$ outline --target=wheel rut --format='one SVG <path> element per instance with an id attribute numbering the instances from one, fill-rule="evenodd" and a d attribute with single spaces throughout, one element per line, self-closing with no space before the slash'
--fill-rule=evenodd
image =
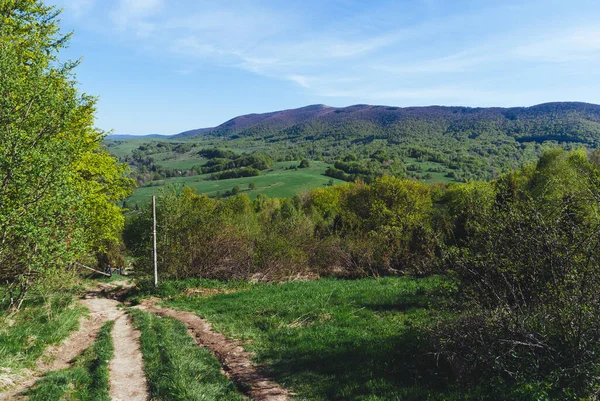
<path id="1" fill-rule="evenodd" d="M 27 398 L 23 393 L 34 386 L 36 382 L 49 372 L 64 369 L 70 366 L 76 357 L 83 353 L 95 341 L 102 326 L 107 320 L 114 320 L 115 324 L 112 333 L 115 356 L 110 364 L 110 389 L 111 398 L 116 401 L 144 401 L 149 400 L 149 394 L 143 370 L 143 362 L 139 344 L 139 332 L 134 329 L 128 316 L 125 311 L 119 308 L 120 302 L 114 299 L 105 298 L 109 295 L 110 286 L 104 284 L 98 288 L 90 291 L 80 302 L 89 309 L 89 316 L 82 319 L 78 330 L 57 346 L 49 347 L 41 358 L 37 362 L 37 367 L 35 372 L 12 388 L 0 394 L 0 401 L 23 400 Z"/>
<path id="2" fill-rule="evenodd" d="M 125 312 L 121 312 L 121 315 L 116 318 L 112 333 L 115 356 L 110 364 L 110 394 L 113 401 L 145 401 L 149 399 L 149 395 L 143 368 L 143 361 L 139 343 L 139 338 L 140 334 L 132 325 L 130 318 Z"/>
<path id="3" fill-rule="evenodd" d="M 221 363 L 225 372 L 250 399 L 257 401 L 284 401 L 291 400 L 294 394 L 290 392 L 264 375 L 259 368 L 252 363 L 250 354 L 234 341 L 228 339 L 222 334 L 213 331 L 211 324 L 193 313 L 166 308 L 155 304 L 161 300 L 153 299 L 147 299 L 135 308 L 174 318 L 185 324 L 198 346 L 207 348 L 214 354 Z"/>

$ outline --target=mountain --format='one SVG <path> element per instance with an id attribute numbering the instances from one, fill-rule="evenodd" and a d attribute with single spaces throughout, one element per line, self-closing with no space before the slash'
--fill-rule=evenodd
<path id="1" fill-rule="evenodd" d="M 600 105 L 576 102 L 555 102 L 526 107 L 502 108 L 497 107 L 489 108 L 454 107 L 435 106 L 423 107 L 402 107 L 359 105 L 339 108 L 322 105 L 312 105 L 300 108 L 260 114 L 249 114 L 234 118 L 216 127 L 186 131 L 170 138 L 191 138 L 201 136 L 223 137 L 233 139 L 248 137 L 265 137 L 271 135 L 286 134 L 282 136 L 304 137 L 321 136 L 344 126 L 348 128 L 349 135 L 359 127 L 367 128 L 372 134 L 389 138 L 391 131 L 417 133 L 420 129 L 429 132 L 434 131 L 439 135 L 467 136 L 472 137 L 491 132 L 515 138 L 519 142 L 542 142 L 548 140 L 582 143 L 595 146 L 600 143 Z"/>
<path id="2" fill-rule="evenodd" d="M 249 114 L 236 117 L 218 126 L 219 127 L 197 129 L 183 132 L 171 137 L 174 139 L 198 136 L 202 134 L 209 134 L 219 136 L 227 136 L 236 134 L 257 126 L 261 126 L 267 128 L 277 128 L 281 129 L 325 115 L 336 109 L 325 105 L 311 105 L 300 108 L 259 114 Z"/>

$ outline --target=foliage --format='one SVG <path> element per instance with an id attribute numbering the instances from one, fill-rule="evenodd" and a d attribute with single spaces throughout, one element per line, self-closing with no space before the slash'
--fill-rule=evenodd
<path id="1" fill-rule="evenodd" d="M 155 315 L 137 310 L 131 310 L 135 325 L 141 332 L 140 342 L 144 360 L 146 374 L 149 382 L 152 399 L 165 401 L 174 400 L 207 400 L 232 401 L 245 399 L 236 390 L 234 386 L 221 371 L 221 364 L 210 354 L 209 350 L 197 346 L 185 327 L 182 323 L 171 318 L 161 318 Z"/>
<path id="2" fill-rule="evenodd" d="M 178 141 L 185 140 L 209 147 L 240 149 L 270 156 L 275 160 L 322 160 L 332 164 L 337 161 L 364 163 L 368 161 L 376 162 L 384 171 L 389 163 L 398 163 L 398 174 L 402 174 L 401 164 L 409 157 L 424 162 L 439 163 L 445 174 L 451 175 L 461 182 L 476 179 L 492 179 L 540 156 L 548 146 L 559 146 L 569 149 L 576 146 L 596 147 L 600 142 L 600 105 L 564 102 L 543 104 L 531 107 L 503 108 L 434 107 L 411 107 L 405 108 L 363 105 L 338 108 L 315 106 L 277 112 L 277 119 L 270 113 L 241 116 L 211 129 L 185 133 L 172 139 Z M 410 176 L 424 178 L 430 171 L 406 173 Z"/>
<path id="3" fill-rule="evenodd" d="M 58 25 L 58 11 L 38 1 L 16 0 L 0 3 L 0 90 L 3 94 L 0 98 L 0 280 L 8 282 L 13 295 L 10 306 L 18 308 L 30 286 L 36 282 L 50 279 L 70 262 L 90 252 L 103 251 L 108 244 L 116 242 L 123 222 L 120 212 L 113 203 L 129 194 L 130 180 L 123 178 L 124 168 L 116 165 L 113 158 L 99 148 L 103 134 L 92 127 L 94 114 L 95 99 L 79 92 L 72 74 L 77 62 L 60 63 L 58 52 L 65 47 L 70 35 L 61 35 Z"/>
<path id="4" fill-rule="evenodd" d="M 235 178 L 248 177 L 253 177 L 258 176 L 262 173 L 258 169 L 251 167 L 241 167 L 243 168 L 227 170 L 217 173 L 211 175 L 210 179 L 215 180 L 223 180 Z"/>
<path id="5" fill-rule="evenodd" d="M 310 167 L 310 161 L 306 159 L 303 159 L 298 166 L 298 168 L 306 168 Z"/>
<path id="6" fill-rule="evenodd" d="M 222 201 L 195 194 L 188 187 L 179 194 L 174 190 L 166 191 L 157 200 L 157 210 L 159 230 L 158 255 L 162 274 L 167 277 L 180 278 L 189 277 L 278 279 L 298 274 L 310 274 L 350 276 L 380 275 L 401 272 L 423 274 L 433 271 L 438 238 L 433 234 L 431 222 L 432 205 L 428 186 L 413 181 L 401 180 L 388 176 L 377 179 L 374 184 L 324 188 L 293 199 L 269 199 L 259 196 L 253 201 L 243 194 L 227 193 L 227 200 Z M 126 225 L 125 239 L 143 268 L 150 269 L 150 208 L 145 206 L 139 213 L 131 215 Z"/>
<path id="7" fill-rule="evenodd" d="M 494 183 L 495 198 L 491 203 L 486 195 L 485 206 L 466 219 L 461 247 L 453 251 L 452 264 L 461 285 L 460 297 L 467 302 L 468 312 L 456 323 L 444 328 L 440 348 L 462 380 L 469 381 L 476 374 L 495 379 L 490 384 L 498 382 L 513 383 L 518 387 L 533 386 L 539 396 L 554 399 L 582 399 L 596 394 L 600 386 L 597 379 L 600 365 L 600 349 L 597 340 L 600 334 L 600 296 L 597 289 L 600 284 L 600 275 L 598 253 L 600 245 L 600 222 L 598 215 L 600 196 L 600 172 L 583 151 L 569 152 L 554 151 L 545 154 L 536 165 L 510 174 Z"/>
<path id="8" fill-rule="evenodd" d="M 379 177 L 371 184 L 360 182 L 317 189 L 289 199 L 270 199 L 260 196 L 252 201 L 243 194 L 220 201 L 186 191 L 166 193 L 159 202 L 159 225 L 163 238 L 158 241 L 163 278 L 208 277 L 268 281 L 304 276 L 364 277 L 402 274 L 423 275 L 446 272 L 458 287 L 455 309 L 458 317 L 430 330 L 428 351 L 438 353 L 442 371 L 446 366 L 459 381 L 489 393 L 507 393 L 511 399 L 545 398 L 574 399 L 593 396 L 600 386 L 597 382 L 600 350 L 596 340 L 600 334 L 600 300 L 597 289 L 600 284 L 598 252 L 600 241 L 600 168 L 598 152 L 553 150 L 544 153 L 538 161 L 491 181 L 448 185 L 423 183 L 386 176 Z M 149 268 L 150 241 L 130 234 L 149 233 L 149 209 L 144 209 L 127 223 L 129 238 L 143 266 Z"/>
<path id="9" fill-rule="evenodd" d="M 204 175 L 176 177 L 164 180 L 148 182 L 145 186 L 136 189 L 135 193 L 127 201 L 128 209 L 133 209 L 137 201 L 140 206 L 150 201 L 152 195 L 158 194 L 161 188 L 172 186 L 187 186 L 196 188 L 198 193 L 204 194 L 210 197 L 215 197 L 219 191 L 222 195 L 224 190 L 228 190 L 235 186 L 240 186 L 244 192 L 250 183 L 254 182 L 256 186 L 255 190 L 248 194 L 252 199 L 259 194 L 277 198 L 293 197 L 297 194 L 309 190 L 326 186 L 330 179 L 322 174 L 327 168 L 324 162 L 312 162 L 311 167 L 304 169 L 288 169 L 295 162 L 276 162 L 271 169 L 261 172 L 260 176 L 237 178 L 220 181 L 212 181 L 209 174 Z M 334 179 L 334 184 L 344 183 Z"/>

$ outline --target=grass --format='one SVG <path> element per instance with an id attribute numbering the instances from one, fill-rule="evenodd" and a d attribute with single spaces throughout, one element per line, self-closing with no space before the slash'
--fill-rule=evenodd
<path id="1" fill-rule="evenodd" d="M 50 373 L 36 384 L 32 389 L 27 392 L 30 401 L 76 400 L 81 401 L 110 401 L 109 364 L 114 355 L 114 350 L 111 335 L 114 321 L 109 321 L 104 324 L 95 343 L 82 354 L 76 361 L 73 367 Z"/>
<path id="2" fill-rule="evenodd" d="M 223 281 L 214 279 L 196 278 L 190 278 L 182 280 L 173 280 L 159 281 L 158 288 L 155 288 L 152 278 L 138 282 L 136 287 L 128 294 L 128 300 L 136 302 L 145 297 L 150 296 L 154 296 L 162 298 L 172 298 L 181 294 L 188 289 L 198 288 L 212 290 L 238 291 L 248 289 L 256 288 L 260 284 L 253 284 L 246 281 L 237 281 L 233 280 L 227 281 Z"/>
<path id="3" fill-rule="evenodd" d="M 194 312 L 212 322 L 217 330 L 231 338 L 243 341 L 247 350 L 254 353 L 256 362 L 266 366 L 274 379 L 297 393 L 299 400 L 435 400 L 481 399 L 473 394 L 465 394 L 436 365 L 434 356 L 428 355 L 427 329 L 440 315 L 438 302 L 443 301 L 446 284 L 442 277 L 418 278 L 400 278 L 368 279 L 351 281 L 328 279 L 311 282 L 295 282 L 257 285 L 232 293 L 225 293 L 212 296 L 177 296 L 165 302 L 167 306 Z"/>
<path id="4" fill-rule="evenodd" d="M 214 181 L 208 180 L 210 174 L 199 175 L 188 177 L 176 177 L 149 182 L 135 192 L 125 203 L 130 208 L 149 202 L 152 196 L 158 194 L 160 188 L 171 184 L 194 187 L 198 193 L 214 196 L 219 192 L 223 193 L 237 186 L 245 193 L 254 199 L 259 193 L 274 198 L 289 198 L 299 193 L 321 187 L 330 183 L 330 178 L 323 175 L 325 171 L 330 165 L 324 162 L 311 161 L 311 167 L 305 169 L 287 170 L 288 166 L 297 166 L 299 161 L 291 162 L 276 162 L 270 171 L 263 172 L 261 176 Z M 217 138 L 212 141 L 176 140 L 161 139 L 160 141 L 172 143 L 191 142 L 200 145 L 183 154 L 172 151 L 152 155 L 155 165 L 187 171 L 193 167 L 204 165 L 208 160 L 198 155 L 199 149 L 215 146 L 221 142 Z M 451 171 L 441 164 L 433 162 L 421 162 L 414 158 L 405 158 L 406 166 L 416 165 L 422 170 L 416 174 L 422 175 L 429 174 L 430 178 L 420 180 L 428 183 L 439 182 L 454 182 L 454 178 L 447 177 L 446 174 Z M 150 138 L 131 138 L 126 140 L 110 141 L 105 142 L 110 152 L 119 157 L 131 155 L 134 150 L 144 143 L 156 141 Z M 250 146 L 238 149 L 227 147 L 227 149 L 239 152 L 245 152 L 260 149 Z M 251 190 L 247 189 L 250 183 L 254 183 L 257 189 Z M 443 168 L 444 172 L 430 172 L 429 169 L 438 169 Z M 341 184 L 345 181 L 333 179 L 335 184 Z"/>
<path id="5" fill-rule="evenodd" d="M 413 166 L 417 166 L 422 170 L 417 173 L 422 176 L 428 174 L 432 177 L 428 179 L 424 179 L 418 180 L 427 183 L 444 182 L 456 182 L 455 178 L 447 177 L 446 174 L 453 171 L 440 163 L 428 161 L 423 162 L 419 161 L 415 158 L 406 157 L 404 160 L 406 167 Z M 439 169 L 441 168 L 445 170 L 443 172 L 429 171 L 431 169 Z"/>
<path id="6" fill-rule="evenodd" d="M 322 175 L 329 165 L 325 163 L 314 161 L 309 168 L 294 170 L 285 169 L 291 165 L 298 165 L 298 162 L 283 162 L 275 163 L 271 171 L 263 172 L 261 176 L 239 178 L 224 180 L 206 180 L 210 175 L 202 175 L 187 177 L 179 177 L 147 183 L 146 186 L 136 189 L 135 193 L 126 201 L 129 208 L 133 207 L 135 203 L 142 204 L 150 201 L 152 195 L 158 195 L 161 187 L 170 184 L 193 187 L 197 189 L 197 193 L 209 196 L 216 196 L 217 192 L 223 193 L 230 190 L 235 186 L 239 186 L 243 193 L 247 194 L 254 199 L 259 193 L 271 197 L 281 198 L 292 197 L 300 192 L 326 186 L 332 178 Z M 248 189 L 250 183 L 256 184 L 256 190 Z M 334 178 L 334 184 L 340 184 L 345 182 Z"/>
<path id="7" fill-rule="evenodd" d="M 26 368 L 31 369 L 35 367 L 35 362 L 43 353 L 47 346 L 58 344 L 79 326 L 79 319 L 85 313 L 85 308 L 74 301 L 73 296 L 55 296 L 45 302 L 39 297 L 34 297 L 26 300 L 23 305 L 21 311 L 15 314 L 11 314 L 6 311 L 0 312 L 0 367 L 14 371 Z"/>
<path id="8" fill-rule="evenodd" d="M 198 347 L 188 334 L 185 326 L 180 322 L 170 318 L 162 318 L 155 315 L 138 310 L 131 310 L 135 325 L 141 332 L 141 345 L 144 361 L 146 375 L 149 383 L 152 400 L 171 401 L 190 401 L 194 400 L 217 401 L 240 401 L 245 400 L 237 391 L 233 383 L 228 380 L 220 371 L 221 367 L 218 361 L 206 349 Z"/>

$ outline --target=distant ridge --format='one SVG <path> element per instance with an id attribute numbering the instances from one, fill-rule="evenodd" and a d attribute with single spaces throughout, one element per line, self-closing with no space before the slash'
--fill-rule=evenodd
<path id="1" fill-rule="evenodd" d="M 113 135 L 109 135 L 105 138 L 108 140 L 123 140 L 137 138 L 148 138 L 163 139 L 167 139 L 170 137 L 167 135 L 156 134 L 142 135 L 141 135 L 119 134 L 115 134 Z"/>
<path id="2" fill-rule="evenodd" d="M 283 134 L 296 136 L 311 135 L 315 133 L 332 131 L 342 126 L 368 124 L 370 129 L 383 132 L 389 127 L 400 129 L 406 125 L 417 125 L 438 131 L 442 135 L 479 126 L 493 126 L 495 130 L 516 138 L 553 139 L 574 142 L 595 143 L 600 141 L 600 105 L 580 102 L 553 102 L 526 107 L 514 107 L 510 108 L 494 107 L 489 108 L 448 106 L 401 107 L 359 104 L 340 108 L 318 104 L 298 108 L 258 114 L 251 114 L 235 117 L 216 127 L 191 130 L 169 137 L 173 139 L 191 138 L 203 135 L 229 138 L 277 135 Z"/>
<path id="3" fill-rule="evenodd" d="M 236 117 L 216 127 L 191 130 L 173 136 L 170 138 L 181 138 L 197 136 L 203 134 L 212 134 L 217 133 L 221 136 L 231 134 L 235 134 L 260 124 L 265 126 L 283 128 L 309 120 L 326 114 L 337 109 L 321 104 L 316 105 L 311 105 L 299 108 L 258 114 L 254 113 Z"/>

